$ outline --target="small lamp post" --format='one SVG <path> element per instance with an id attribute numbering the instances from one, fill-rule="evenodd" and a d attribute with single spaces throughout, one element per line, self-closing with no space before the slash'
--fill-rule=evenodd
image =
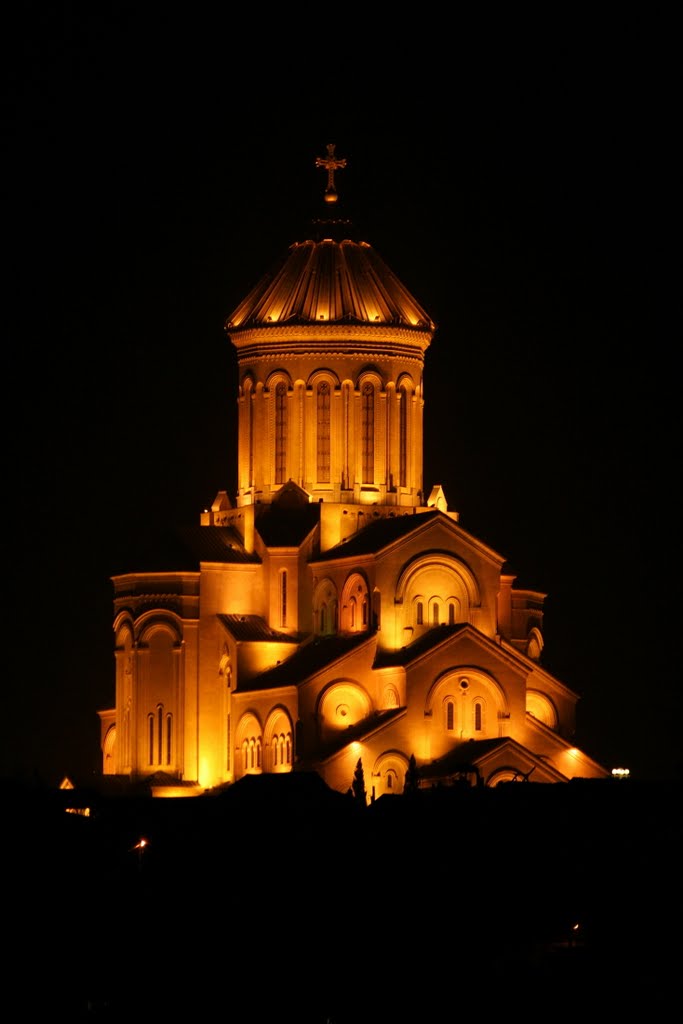
<path id="1" fill-rule="evenodd" d="M 139 871 L 142 872 L 142 860 L 144 851 L 149 844 L 146 838 L 143 837 L 133 846 L 132 851 L 137 851 L 138 855 L 138 859 Z"/>

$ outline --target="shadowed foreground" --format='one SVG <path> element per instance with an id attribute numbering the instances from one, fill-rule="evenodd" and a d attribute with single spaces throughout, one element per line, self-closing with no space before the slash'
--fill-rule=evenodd
<path id="1" fill-rule="evenodd" d="M 436 790 L 383 799 L 367 807 L 292 775 L 287 782 L 251 780 L 216 795 L 182 800 L 92 796 L 89 817 L 65 812 L 67 804 L 83 802 L 83 795 L 7 790 L 10 829 L 4 851 L 9 950 L 5 965 L 5 1006 L 17 1015 L 59 1014 L 70 1021 L 179 1019 L 321 1022 L 455 1021 L 468 1009 L 521 1011 L 533 1019 L 630 1010 L 636 1000 L 663 1019 L 681 968 L 680 787 L 622 783 L 545 786 L 513 784 L 493 790 Z M 149 845 L 135 850 L 143 835 Z"/>

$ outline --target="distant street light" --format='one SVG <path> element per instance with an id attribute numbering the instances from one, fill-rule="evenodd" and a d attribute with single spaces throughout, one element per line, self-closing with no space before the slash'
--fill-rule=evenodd
<path id="1" fill-rule="evenodd" d="M 145 849 L 148 847 L 149 843 L 147 839 L 143 837 L 132 848 L 131 852 L 137 851 L 138 857 L 139 871 L 142 871 L 142 857 Z"/>

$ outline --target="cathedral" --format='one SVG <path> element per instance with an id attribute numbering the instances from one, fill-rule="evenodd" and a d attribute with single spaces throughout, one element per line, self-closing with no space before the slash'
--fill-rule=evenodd
<path id="1" fill-rule="evenodd" d="M 578 695 L 544 668 L 544 593 L 517 587 L 502 555 L 462 527 L 441 486 L 423 483 L 424 364 L 438 326 L 342 212 L 337 182 L 346 164 L 331 143 L 315 163 L 321 173 L 320 216 L 311 220 L 310 229 L 250 291 L 226 320 L 225 332 L 237 355 L 237 477 L 235 494 L 221 490 L 193 525 L 173 530 L 173 544 L 113 577 L 115 706 L 99 712 L 104 775 L 148 786 L 154 795 L 199 795 L 231 784 L 250 774 L 316 772 L 331 789 L 347 793 L 361 770 L 368 801 L 414 787 L 465 785 L 490 787 L 512 779 L 549 783 L 606 777 L 609 771 L 572 744 Z"/>

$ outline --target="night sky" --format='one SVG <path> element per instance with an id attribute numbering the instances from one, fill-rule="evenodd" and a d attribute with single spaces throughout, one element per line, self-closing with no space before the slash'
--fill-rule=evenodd
<path id="1" fill-rule="evenodd" d="M 459 37 L 447 54 L 433 24 L 375 54 L 337 24 L 335 42 L 319 50 L 291 49 L 274 33 L 267 46 L 210 20 L 161 21 L 125 5 L 95 13 L 31 5 L 9 28 L 4 93 L 5 382 L 6 518 L 5 649 L 10 655 L 2 688 L 0 774 L 56 783 L 66 774 L 84 778 L 100 768 L 98 710 L 114 704 L 111 572 L 122 566 L 143 524 L 195 523 L 220 488 L 236 494 L 236 361 L 223 320 L 292 242 L 308 237 L 327 178 L 314 164 L 330 141 L 349 165 L 336 176 L 339 194 L 359 229 L 438 324 L 425 366 L 425 492 L 440 483 L 462 526 L 506 557 L 519 585 L 546 592 L 544 666 L 580 695 L 576 743 L 607 767 L 626 766 L 640 779 L 681 776 L 679 626 L 674 587 L 679 568 L 679 467 L 675 345 L 681 333 L 669 240 L 680 232 L 680 209 L 669 145 L 668 67 L 634 31 L 629 48 L 600 49 L 556 33 L 543 52 Z"/>

